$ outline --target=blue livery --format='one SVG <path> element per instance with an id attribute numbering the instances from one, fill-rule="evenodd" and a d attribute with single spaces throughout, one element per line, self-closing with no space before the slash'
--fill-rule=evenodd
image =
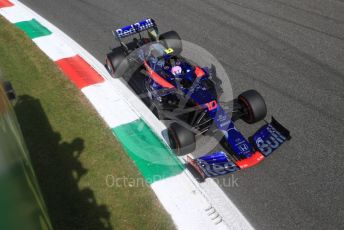
<path id="1" fill-rule="evenodd" d="M 115 31 L 117 38 L 121 39 L 140 32 L 156 27 L 154 20 L 149 18 L 139 22 L 135 23 L 131 25 L 126 26 Z"/>
<path id="2" fill-rule="evenodd" d="M 229 115 L 217 100 L 222 91 L 221 86 L 222 81 L 216 76 L 215 68 L 199 67 L 180 55 L 183 48 L 181 37 L 173 30 L 159 35 L 156 23 L 153 19 L 149 18 L 116 30 L 114 34 L 121 45 L 108 54 L 105 65 L 112 77 L 117 77 L 115 71 L 121 67 L 119 63 L 123 63 L 127 66 L 135 66 L 132 70 L 121 72 L 129 74 L 134 72 L 138 75 L 128 77 L 128 83 L 138 95 L 145 95 L 142 99 L 159 119 L 169 121 L 168 136 L 171 148 L 178 154 L 187 154 L 195 150 L 195 136 L 207 133 L 222 132 L 221 143 L 225 151 L 218 151 L 193 159 L 188 156 L 188 164 L 203 178 L 220 176 L 253 166 L 257 164 L 267 157 L 285 142 L 290 139 L 289 131 L 273 118 L 270 123 L 266 122 L 253 136 L 247 138 L 235 127 L 235 121 L 241 119 L 250 124 L 264 120 L 268 111 L 265 102 L 261 95 L 255 90 L 249 90 L 242 93 L 233 101 L 233 111 Z M 139 38 L 135 38 L 130 42 L 124 43 L 120 39 L 139 33 Z M 142 30 L 148 32 L 146 37 L 141 34 Z M 127 57 L 132 52 L 135 56 Z M 123 62 L 124 56 L 127 62 Z"/>
<path id="3" fill-rule="evenodd" d="M 290 139 L 290 135 L 288 131 L 281 126 L 274 118 L 272 118 L 272 122 L 265 125 L 256 132 L 252 138 L 254 144 L 259 151 L 266 157 L 268 156 L 287 140 Z"/>
<path id="4" fill-rule="evenodd" d="M 212 177 L 219 176 L 234 172 L 240 170 L 240 168 L 233 162 L 227 157 L 226 153 L 225 153 L 221 151 L 215 153 L 198 158 L 196 160 L 197 165 L 198 165 L 207 177 Z"/>

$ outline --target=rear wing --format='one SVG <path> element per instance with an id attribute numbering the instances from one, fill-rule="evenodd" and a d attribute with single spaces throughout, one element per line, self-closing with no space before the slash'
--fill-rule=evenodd
<path id="1" fill-rule="evenodd" d="M 144 31 L 151 29 L 151 28 L 157 31 L 157 26 L 154 20 L 150 18 L 138 22 L 124 27 L 115 30 L 113 33 L 117 40 L 121 41 L 121 39 L 141 32 Z"/>

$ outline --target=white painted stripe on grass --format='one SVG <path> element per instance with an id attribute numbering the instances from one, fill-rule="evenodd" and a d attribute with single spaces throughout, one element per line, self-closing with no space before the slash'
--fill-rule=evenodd
<path id="1" fill-rule="evenodd" d="M 12 23 L 16 23 L 22 21 L 26 21 L 31 20 L 35 17 L 34 16 L 33 14 L 22 7 L 17 7 L 16 2 L 14 1 L 10 1 L 16 5 L 9 7 L 0 8 L 0 14 L 3 16 Z"/>
<path id="2" fill-rule="evenodd" d="M 65 58 L 74 56 L 78 53 L 72 49 L 61 39 L 54 34 L 56 33 L 52 33 L 51 35 L 39 37 L 34 39 L 33 40 L 42 51 L 47 54 L 49 58 L 55 61 Z"/>
<path id="3" fill-rule="evenodd" d="M 112 85 L 106 81 L 101 83 L 96 84 L 85 87 L 81 90 L 91 103 L 110 128 L 116 127 L 121 125 L 126 124 L 139 119 L 139 116 L 134 113 L 128 106 L 126 102 L 122 100 L 122 98 L 119 94 L 114 91 Z"/>

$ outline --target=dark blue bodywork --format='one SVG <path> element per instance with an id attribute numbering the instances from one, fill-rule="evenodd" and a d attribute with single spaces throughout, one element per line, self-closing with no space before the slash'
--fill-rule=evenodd
<path id="1" fill-rule="evenodd" d="M 212 118 L 218 130 L 222 131 L 227 143 L 230 147 L 235 160 L 229 158 L 227 154 L 221 151 L 204 156 L 196 159 L 192 159 L 192 163 L 202 175 L 204 177 L 212 177 L 226 174 L 234 172 L 244 168 L 250 167 L 258 163 L 269 155 L 290 137 L 289 132 L 273 118 L 273 122 L 268 123 L 255 133 L 251 139 L 251 142 L 243 136 L 241 132 L 236 128 L 234 122 L 217 101 L 216 97 L 210 90 L 204 82 L 209 76 L 208 69 L 202 69 L 204 75 L 196 77 L 195 70 L 197 67 L 193 66 L 182 58 L 178 58 L 178 64 L 183 70 L 182 74 L 171 74 L 172 66 L 155 67 L 154 70 L 164 79 L 173 85 L 174 89 L 167 91 L 165 95 L 170 94 L 177 90 L 182 92 L 193 101 L 207 111 L 208 116 Z M 149 79 L 151 87 L 155 90 L 161 90 L 163 87 L 153 80 Z M 185 87 L 179 83 L 181 79 L 191 82 L 191 86 Z M 171 58 L 169 54 L 163 57 L 166 61 Z M 155 64 L 150 62 L 151 67 Z"/>
<path id="2" fill-rule="evenodd" d="M 203 178 L 212 177 L 234 172 L 255 165 L 268 156 L 283 143 L 290 138 L 289 131 L 280 124 L 273 117 L 271 122 L 261 127 L 248 141 L 235 126 L 233 120 L 221 106 L 218 102 L 213 90 L 205 83 L 209 77 L 209 72 L 207 68 L 202 68 L 193 65 L 183 58 L 179 56 L 173 55 L 173 50 L 157 42 L 149 46 L 140 47 L 138 55 L 140 60 L 143 62 L 149 76 L 146 81 L 147 89 L 150 92 L 151 100 L 161 101 L 163 97 L 171 96 L 177 92 L 181 93 L 195 104 L 201 106 L 216 126 L 218 130 L 222 132 L 231 151 L 228 154 L 221 151 L 210 154 L 199 158 L 193 159 L 189 158 L 189 163 Z M 116 30 L 115 35 L 119 39 L 153 28 L 157 31 L 157 27 L 153 19 L 146 19 L 142 21 Z M 179 70 L 179 72 L 174 72 L 174 70 Z"/>

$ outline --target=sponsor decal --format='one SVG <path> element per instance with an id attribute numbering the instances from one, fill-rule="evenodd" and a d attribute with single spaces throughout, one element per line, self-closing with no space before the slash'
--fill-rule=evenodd
<path id="1" fill-rule="evenodd" d="M 175 51 L 171 48 L 167 48 L 169 49 L 165 49 L 164 52 L 167 54 L 173 53 Z"/>
<path id="2" fill-rule="evenodd" d="M 122 38 L 148 29 L 154 27 L 155 25 L 154 21 L 151 19 L 147 19 L 142 21 L 116 30 L 116 33 L 119 38 Z"/>
<path id="3" fill-rule="evenodd" d="M 286 138 L 278 131 L 273 127 L 270 125 L 268 125 L 265 130 L 269 133 L 268 134 L 266 138 L 264 139 L 260 136 L 256 138 L 255 142 L 257 147 L 260 151 L 262 153 L 266 156 L 273 152 L 276 149 L 284 142 L 285 142 Z"/>
<path id="4" fill-rule="evenodd" d="M 224 152 L 220 151 L 221 152 L 212 153 L 214 154 L 204 156 L 195 160 L 197 164 L 207 176 L 207 177 L 211 177 L 228 174 L 229 173 L 237 171 L 239 169 L 237 165 L 228 159 L 228 158 Z"/>
<path id="5" fill-rule="evenodd" d="M 209 111 L 211 111 L 217 108 L 217 104 L 216 100 L 213 100 L 213 101 L 206 103 L 206 105 Z"/>
<path id="6" fill-rule="evenodd" d="M 209 163 L 204 160 L 200 159 L 197 159 L 197 164 L 201 167 L 203 172 L 209 177 L 211 177 L 223 175 L 233 172 L 237 171 L 238 169 L 236 165 L 233 165 L 233 163 L 229 162 L 219 164 Z"/>

